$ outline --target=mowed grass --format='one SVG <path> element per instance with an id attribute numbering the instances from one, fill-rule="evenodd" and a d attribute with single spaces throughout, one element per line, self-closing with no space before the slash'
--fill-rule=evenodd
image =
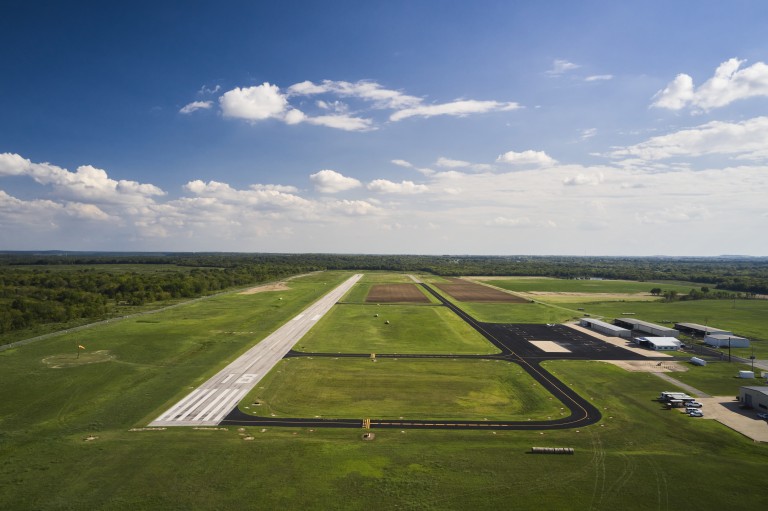
<path id="1" fill-rule="evenodd" d="M 752 441 L 711 420 L 690 418 L 662 408 L 654 398 L 669 385 L 653 375 L 629 372 L 601 362 L 547 361 L 545 367 L 595 404 L 605 416 L 599 424 L 581 429 L 542 431 L 453 431 L 375 430 L 375 441 L 361 441 L 361 429 L 231 428 L 225 431 L 182 428 L 131 432 L 132 427 L 145 425 L 191 386 L 251 343 L 249 331 L 279 325 L 334 281 L 339 282 L 347 275 L 324 273 L 289 283 L 294 291 L 217 298 L 212 309 L 192 307 L 176 309 L 173 316 L 148 316 L 145 323 L 118 322 L 88 342 L 111 343 L 102 347 L 120 353 L 118 360 L 60 369 L 47 369 L 41 359 L 60 353 L 73 354 L 76 343 L 87 339 L 68 335 L 0 353 L 0 510 L 161 510 L 268 509 L 341 510 L 382 509 L 457 510 L 471 509 L 634 510 L 661 509 L 717 511 L 737 507 L 766 507 L 768 495 L 759 489 L 768 465 L 768 446 Z M 528 455 L 531 446 L 574 447 L 574 456 Z M 221 335 L 207 345 L 208 334 Z"/>
<path id="2" fill-rule="evenodd" d="M 401 353 L 424 354 L 485 354 L 498 353 L 497 349 L 475 330 L 445 307 L 416 305 L 384 305 L 378 306 L 343 304 L 336 306 L 318 322 L 316 326 L 306 334 L 296 346 L 297 351 L 333 353 Z"/>
<path id="3" fill-rule="evenodd" d="M 498 419 L 517 420 L 559 418 L 569 412 L 515 363 L 501 361 L 446 359 L 398 359 L 378 358 L 375 362 L 369 359 L 319 358 L 301 358 L 283 359 L 243 402 L 259 401 L 261 405 L 250 408 L 250 413 L 267 416 L 274 414 L 279 417 L 310 417 L 404 419 L 462 419 L 471 420 Z"/>
<path id="4" fill-rule="evenodd" d="M 760 370 L 755 369 L 758 379 L 743 379 L 738 377 L 739 370 L 751 370 L 751 365 L 732 362 L 730 363 L 726 361 L 709 362 L 706 366 L 697 366 L 689 363 L 685 364 L 689 371 L 670 373 L 670 376 L 699 390 L 713 396 L 739 396 L 739 387 L 744 386 L 763 385 L 764 380 L 759 378 Z"/>
<path id="5" fill-rule="evenodd" d="M 543 278 L 524 278 L 506 277 L 502 279 L 496 278 L 490 280 L 476 279 L 482 282 L 511 291 L 527 292 L 572 293 L 624 293 L 628 294 L 643 293 L 649 293 L 652 288 L 659 288 L 663 291 L 674 290 L 680 293 L 686 293 L 692 288 L 699 289 L 703 284 L 680 282 L 644 282 L 620 280 L 586 280 Z"/>

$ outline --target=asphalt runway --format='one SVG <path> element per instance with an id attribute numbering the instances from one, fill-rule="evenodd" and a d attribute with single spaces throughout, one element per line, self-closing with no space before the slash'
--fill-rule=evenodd
<path id="1" fill-rule="evenodd" d="M 153 427 L 217 425 L 230 413 L 245 396 L 291 349 L 322 316 L 361 278 L 363 274 L 356 274 L 321 298 L 291 320 L 250 349 L 214 376 L 171 407 L 148 425 Z"/>

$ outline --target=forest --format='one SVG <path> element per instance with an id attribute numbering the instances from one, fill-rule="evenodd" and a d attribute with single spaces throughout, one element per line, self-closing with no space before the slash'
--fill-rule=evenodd
<path id="1" fill-rule="evenodd" d="M 768 294 L 768 258 L 725 257 L 717 258 L 515 256 L 465 256 L 330 254 L 165 253 L 8 252 L 0 253 L 0 334 L 26 329 L 37 325 L 101 319 L 113 315 L 116 309 L 149 304 L 161 305 L 173 300 L 193 298 L 318 270 L 332 270 L 424 272 L 442 276 L 480 275 L 623 279 L 649 282 L 649 293 L 654 287 L 651 282 L 682 281 L 699 283 L 707 286 L 692 290 L 690 296 L 664 297 L 668 299 L 699 299 L 737 296 L 743 298 Z"/>

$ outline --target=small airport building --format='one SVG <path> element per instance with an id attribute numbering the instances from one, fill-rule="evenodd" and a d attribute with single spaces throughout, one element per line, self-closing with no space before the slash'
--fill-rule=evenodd
<path id="1" fill-rule="evenodd" d="M 739 400 L 744 406 L 757 409 L 768 410 L 768 386 L 747 386 L 743 387 L 740 387 L 739 394 Z"/>
<path id="2" fill-rule="evenodd" d="M 629 339 L 633 336 L 630 330 L 602 321 L 590 318 L 582 318 L 579 322 L 580 326 L 587 328 L 608 336 L 612 336 Z"/>
<path id="3" fill-rule="evenodd" d="M 750 342 L 748 339 L 728 333 L 727 334 L 717 333 L 709 334 L 704 337 L 704 344 L 714 347 L 719 347 L 744 348 L 750 346 Z"/>
<path id="4" fill-rule="evenodd" d="M 657 351 L 677 351 L 681 346 L 682 342 L 673 337 L 638 337 L 633 340 L 642 347 L 643 347 Z"/>
<path id="5" fill-rule="evenodd" d="M 732 334 L 732 332 L 709 326 L 692 323 L 675 323 L 675 328 L 679 331 L 690 335 L 703 337 L 708 334 Z"/>
<path id="6" fill-rule="evenodd" d="M 675 338 L 679 336 L 680 332 L 675 329 L 666 327 L 642 320 L 630 318 L 617 318 L 614 322 L 616 325 L 646 334 L 661 337 L 671 337 Z"/>

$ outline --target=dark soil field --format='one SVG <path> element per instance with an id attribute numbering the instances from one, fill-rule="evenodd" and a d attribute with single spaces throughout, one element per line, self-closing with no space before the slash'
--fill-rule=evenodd
<path id="1" fill-rule="evenodd" d="M 455 299 L 464 302 L 492 302 L 515 303 L 528 303 L 528 300 L 490 287 L 456 278 L 452 278 L 450 284 L 434 284 L 435 286 Z"/>
<path id="2" fill-rule="evenodd" d="M 408 284 L 378 284 L 372 286 L 366 298 L 366 302 L 379 303 L 429 303 L 427 296 L 414 284 L 406 283 Z"/>

